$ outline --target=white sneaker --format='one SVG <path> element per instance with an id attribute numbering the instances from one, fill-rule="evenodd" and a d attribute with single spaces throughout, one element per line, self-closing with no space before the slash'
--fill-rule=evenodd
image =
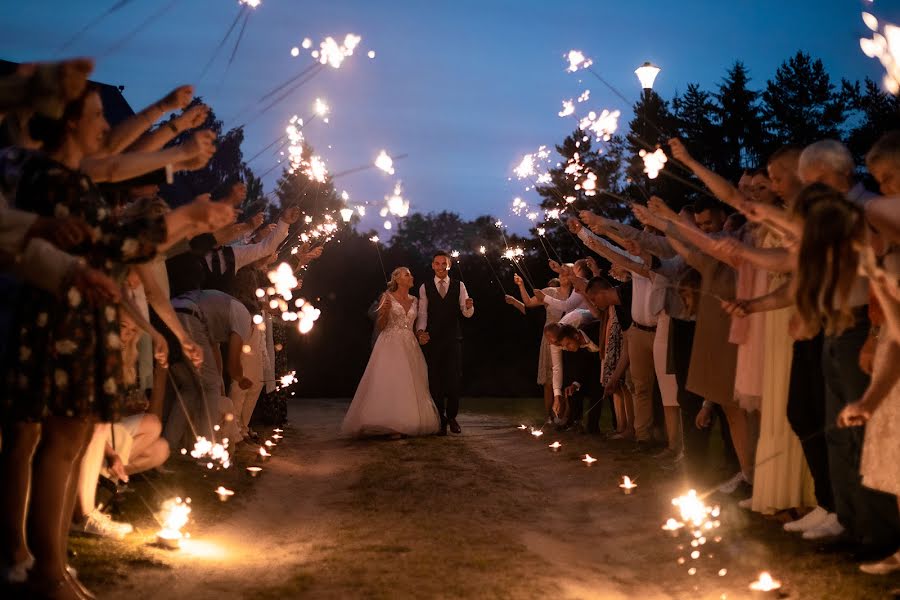
<path id="1" fill-rule="evenodd" d="M 133 531 L 133 527 L 129 524 L 115 521 L 108 515 L 102 512 L 98 509 L 94 509 L 87 517 L 82 527 L 82 532 L 103 537 L 108 537 L 120 540 Z"/>
<path id="2" fill-rule="evenodd" d="M 829 513 L 817 527 L 806 530 L 802 535 L 803 539 L 812 540 L 816 540 L 839 536 L 844 532 L 844 528 L 839 522 L 836 513 Z"/>
<path id="3" fill-rule="evenodd" d="M 817 507 L 800 519 L 790 522 L 784 524 L 783 529 L 789 532 L 804 532 L 808 530 L 813 529 L 820 525 L 824 519 L 829 514 L 826 510 L 819 506 Z"/>
<path id="4" fill-rule="evenodd" d="M 727 494 L 729 495 L 733 493 L 744 479 L 743 473 L 739 470 L 734 476 L 724 483 L 720 485 L 717 489 L 720 493 Z"/>
<path id="5" fill-rule="evenodd" d="M 740 508 L 750 510 L 752 507 L 752 496 L 749 498 L 747 498 L 738 502 L 738 505 Z"/>

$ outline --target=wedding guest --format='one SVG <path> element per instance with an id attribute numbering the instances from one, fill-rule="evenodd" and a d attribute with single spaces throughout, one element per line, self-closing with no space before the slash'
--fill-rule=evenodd
<path id="1" fill-rule="evenodd" d="M 824 332 L 823 361 L 826 389 L 826 423 L 835 423 L 840 412 L 847 404 L 861 397 L 870 383 L 870 377 L 859 368 L 859 354 L 871 328 L 868 312 L 868 284 L 865 278 L 857 274 L 853 245 L 854 241 L 864 240 L 866 226 L 862 209 L 842 192 L 822 183 L 815 183 L 805 188 L 796 201 L 797 212 L 805 219 L 803 236 L 798 256 L 799 271 L 797 276 L 796 303 L 803 330 L 809 335 L 822 328 Z M 837 536 L 844 528 L 857 546 L 857 558 L 861 560 L 880 558 L 895 551 L 900 537 L 900 523 L 895 497 L 863 487 L 859 469 L 865 427 L 837 428 L 825 429 L 830 472 L 838 523 L 832 529 Z M 830 255 L 848 260 L 829 260 Z"/>
<path id="2" fill-rule="evenodd" d="M 253 325 L 249 312 L 242 304 L 229 295 L 217 290 L 198 290 L 173 298 L 172 303 L 190 337 L 199 344 L 203 352 L 203 363 L 197 371 L 183 361 L 170 367 L 181 402 L 173 410 L 165 427 L 165 436 L 172 448 L 192 447 L 194 439 L 187 436 L 191 423 L 197 435 L 218 443 L 227 438 L 235 444 L 238 437 L 233 404 L 224 391 L 223 368 L 227 368 L 229 375 L 244 390 L 252 388 L 254 382 L 244 374 L 241 360 L 244 344 L 251 338 Z M 226 345 L 226 356 L 222 358 L 219 346 Z"/>
<path id="3" fill-rule="evenodd" d="M 550 354 L 549 344 L 544 336 L 542 336 L 540 346 L 537 377 L 537 383 L 543 390 L 546 424 L 553 423 L 553 402 L 554 398 L 552 382 L 552 360 Z M 523 308 L 531 308 L 546 306 L 545 326 L 559 321 L 564 313 L 531 296 L 525 287 L 525 282 L 517 273 L 514 277 L 514 282 L 519 290 Z M 571 293 L 571 285 L 566 275 L 560 275 L 559 279 L 550 279 L 547 287 L 540 289 L 544 296 L 565 302 Z"/>

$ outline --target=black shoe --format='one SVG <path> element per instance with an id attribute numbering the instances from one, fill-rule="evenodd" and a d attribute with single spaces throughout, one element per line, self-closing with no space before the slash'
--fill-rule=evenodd
<path id="1" fill-rule="evenodd" d="M 738 485 L 734 492 L 732 492 L 729 496 L 734 499 L 739 501 L 747 499 L 752 497 L 753 493 L 753 486 L 745 481 L 742 480 Z"/>
<path id="2" fill-rule="evenodd" d="M 461 429 L 458 423 L 455 418 L 449 418 L 449 427 L 451 432 L 455 434 L 461 434 Z"/>
<path id="3" fill-rule="evenodd" d="M 630 451 L 636 454 L 647 454 L 656 453 L 658 446 L 654 442 L 647 440 L 640 440 L 635 442 L 635 446 Z"/>

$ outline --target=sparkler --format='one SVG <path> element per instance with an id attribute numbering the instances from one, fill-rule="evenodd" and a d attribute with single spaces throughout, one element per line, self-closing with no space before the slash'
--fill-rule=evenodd
<path id="1" fill-rule="evenodd" d="M 176 549 L 180 546 L 180 541 L 184 536 L 180 529 L 187 524 L 191 512 L 190 503 L 190 497 L 183 500 L 179 497 L 164 501 L 162 505 L 160 519 L 163 528 L 157 532 L 157 543 L 167 548 Z"/>
<path id="2" fill-rule="evenodd" d="M 877 18 L 869 12 L 862 12 L 862 18 L 866 26 L 873 32 L 871 38 L 860 38 L 860 47 L 864 54 L 870 58 L 876 58 L 880 61 L 886 72 L 883 79 L 883 84 L 890 93 L 896 95 L 900 92 L 900 64 L 897 59 L 900 54 L 900 28 L 890 23 L 886 24 L 882 28 Z"/>
<path id="3" fill-rule="evenodd" d="M 598 115 L 595 111 L 590 111 L 586 117 L 582 118 L 579 122 L 579 128 L 586 132 L 593 133 L 597 141 L 609 141 L 615 133 L 618 127 L 618 120 L 621 115 L 620 111 L 616 110 L 610 111 L 605 109 Z"/>
<path id="4" fill-rule="evenodd" d="M 554 452 L 558 452 L 562 446 L 562 445 L 559 441 L 555 441 L 547 446 Z"/>
<path id="5" fill-rule="evenodd" d="M 504 295 L 508 295 L 503 284 L 501 279 L 499 278 L 490 261 L 486 255 L 486 247 L 482 245 L 479 248 L 479 252 L 482 256 L 488 265 L 490 270 Z M 525 429 L 524 424 L 519 428 Z"/>
<path id="6" fill-rule="evenodd" d="M 649 179 L 656 179 L 668 160 L 667 157 L 660 147 L 652 152 L 642 149 L 639 152 L 639 156 L 643 159 L 644 165 L 643 173 L 646 173 Z"/>
<path id="7" fill-rule="evenodd" d="M 562 110 L 558 114 L 559 117 L 566 117 L 572 115 L 575 111 L 574 103 L 572 99 L 562 101 Z"/>
<path id="8" fill-rule="evenodd" d="M 283 389 L 288 387 L 299 381 L 296 377 L 296 371 L 292 371 L 282 376 L 278 380 L 280 384 L 278 389 Z"/>
<path id="9" fill-rule="evenodd" d="M 375 160 L 374 165 L 379 169 L 392 176 L 395 172 L 393 166 L 393 159 L 389 156 L 385 150 L 381 150 Z"/>
<path id="10" fill-rule="evenodd" d="M 591 466 L 592 464 L 598 460 L 598 459 L 594 458 L 589 454 L 585 454 L 584 458 L 581 460 L 588 465 L 586 466 Z"/>
<path id="11" fill-rule="evenodd" d="M 565 55 L 569 63 L 569 67 L 566 69 L 570 72 L 575 72 L 581 69 L 587 69 L 593 64 L 592 60 L 587 58 L 581 51 L 573 49 L 569 51 L 567 55 Z"/>

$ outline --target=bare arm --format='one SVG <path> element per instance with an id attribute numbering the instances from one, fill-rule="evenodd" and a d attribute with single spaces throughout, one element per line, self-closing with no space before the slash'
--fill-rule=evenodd
<path id="1" fill-rule="evenodd" d="M 522 279 L 517 273 L 514 277 L 514 281 L 519 289 L 523 307 L 531 308 L 535 308 L 544 306 L 544 303 L 536 298 L 529 295 Z"/>
<path id="2" fill-rule="evenodd" d="M 611 244 L 582 227 L 578 232 L 578 236 L 587 247 L 596 252 L 614 264 L 620 267 L 648 278 L 650 277 L 650 272 L 644 264 L 640 263 L 635 260 L 637 258 L 621 249 L 615 250 Z"/>
<path id="3" fill-rule="evenodd" d="M 735 265 L 745 262 L 767 271 L 778 273 L 792 272 L 796 270 L 796 254 L 784 248 L 760 248 L 743 243 L 734 238 L 724 238 L 714 241 L 714 256 L 730 257 L 729 263 Z"/>
<path id="4" fill-rule="evenodd" d="M 159 119 L 169 111 L 182 108 L 188 104 L 193 96 L 193 86 L 182 86 L 172 91 L 165 97 L 149 106 L 133 116 L 126 119 L 111 129 L 105 145 L 104 152 L 109 155 L 118 154 L 130 146 Z"/>
<path id="5" fill-rule="evenodd" d="M 671 210 L 660 198 L 654 196 L 650 199 L 648 206 L 652 212 L 669 223 L 665 230 L 671 241 L 672 227 L 676 230 L 681 240 L 694 246 L 697 250 L 731 266 L 735 266 L 733 258 L 721 252 L 716 243 L 716 239 L 704 233 L 692 223 L 689 223 Z"/>
<path id="6" fill-rule="evenodd" d="M 739 210 L 744 203 L 750 200 L 727 180 L 712 171 L 694 159 L 688 152 L 681 140 L 677 138 L 673 138 L 668 141 L 673 158 L 681 162 L 693 172 L 710 190 L 719 200 Z"/>
<path id="7" fill-rule="evenodd" d="M 181 114 L 142 136 L 128 148 L 131 152 L 142 151 L 147 152 L 159 150 L 184 131 L 198 127 L 204 123 L 209 113 L 209 108 L 202 104 L 197 104 Z"/>

